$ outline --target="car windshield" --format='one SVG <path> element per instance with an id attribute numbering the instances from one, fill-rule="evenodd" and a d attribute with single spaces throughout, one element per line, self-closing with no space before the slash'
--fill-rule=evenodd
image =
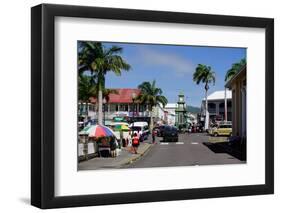
<path id="1" fill-rule="evenodd" d="M 134 131 L 141 131 L 141 127 L 135 126 L 134 126 L 130 128 Z"/>
<path id="2" fill-rule="evenodd" d="M 220 125 L 219 128 L 232 128 L 232 126 L 230 125 Z"/>
<path id="3" fill-rule="evenodd" d="M 169 126 L 166 126 L 165 129 L 167 131 L 176 131 L 177 129 L 173 127 Z"/>

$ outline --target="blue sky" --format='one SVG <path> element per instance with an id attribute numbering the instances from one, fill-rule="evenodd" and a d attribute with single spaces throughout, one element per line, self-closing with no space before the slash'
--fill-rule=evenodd
<path id="1" fill-rule="evenodd" d="M 116 43 L 102 42 L 107 47 L 114 45 L 119 46 L 123 48 L 122 57 L 131 65 L 132 69 L 127 72 L 125 70 L 121 76 L 117 76 L 114 74 L 109 72 L 106 76 L 106 87 L 111 88 L 137 88 L 138 85 L 144 81 L 149 81 L 156 80 L 156 85 L 163 90 L 163 94 L 167 97 L 169 102 L 173 103 L 177 101 L 177 96 L 181 90 L 183 91 L 186 97 L 186 101 L 188 105 L 196 106 L 200 107 L 202 98 L 204 98 L 204 85 L 201 84 L 197 85 L 192 81 L 192 76 L 195 69 L 199 63 L 211 66 L 216 75 L 216 84 L 210 86 L 209 94 L 217 90 L 224 90 L 224 79 L 226 71 L 230 68 L 232 64 L 237 62 L 246 57 L 246 48 L 240 48 L 210 47 L 192 46 L 158 45 L 152 44 Z"/>

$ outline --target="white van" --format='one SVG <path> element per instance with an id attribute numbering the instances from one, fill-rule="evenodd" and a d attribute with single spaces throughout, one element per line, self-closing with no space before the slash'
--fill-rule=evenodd
<path id="1" fill-rule="evenodd" d="M 147 122 L 135 122 L 129 125 L 131 126 L 129 126 L 132 130 L 133 134 L 135 133 L 139 133 L 140 139 L 140 141 L 143 141 L 148 139 L 149 133 L 149 127 Z"/>

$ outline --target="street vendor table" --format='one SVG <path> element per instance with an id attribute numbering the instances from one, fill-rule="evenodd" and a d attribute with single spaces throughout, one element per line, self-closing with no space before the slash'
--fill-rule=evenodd
<path id="1" fill-rule="evenodd" d="M 108 157 L 110 156 L 110 147 L 108 146 L 99 146 L 98 148 L 99 156 L 102 157 L 103 157 L 103 153 L 106 151 L 109 153 L 105 156 Z"/>

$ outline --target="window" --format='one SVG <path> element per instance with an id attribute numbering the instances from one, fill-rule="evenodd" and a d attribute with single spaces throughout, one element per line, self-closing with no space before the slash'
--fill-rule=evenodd
<path id="1" fill-rule="evenodd" d="M 116 104 L 111 104 L 109 105 L 110 111 L 111 112 L 119 111 L 118 110 L 118 105 Z"/>
<path id="2" fill-rule="evenodd" d="M 93 104 L 89 104 L 89 111 L 95 111 L 95 105 Z"/>
<path id="3" fill-rule="evenodd" d="M 232 101 L 228 101 L 227 103 L 227 107 L 230 108 L 232 107 Z"/>
<path id="4" fill-rule="evenodd" d="M 141 104 L 139 107 L 139 111 L 142 112 L 146 111 L 145 110 L 145 106 Z"/>
<path id="5" fill-rule="evenodd" d="M 217 106 L 213 103 L 208 103 L 208 108 L 211 109 L 215 109 L 216 107 Z"/>

